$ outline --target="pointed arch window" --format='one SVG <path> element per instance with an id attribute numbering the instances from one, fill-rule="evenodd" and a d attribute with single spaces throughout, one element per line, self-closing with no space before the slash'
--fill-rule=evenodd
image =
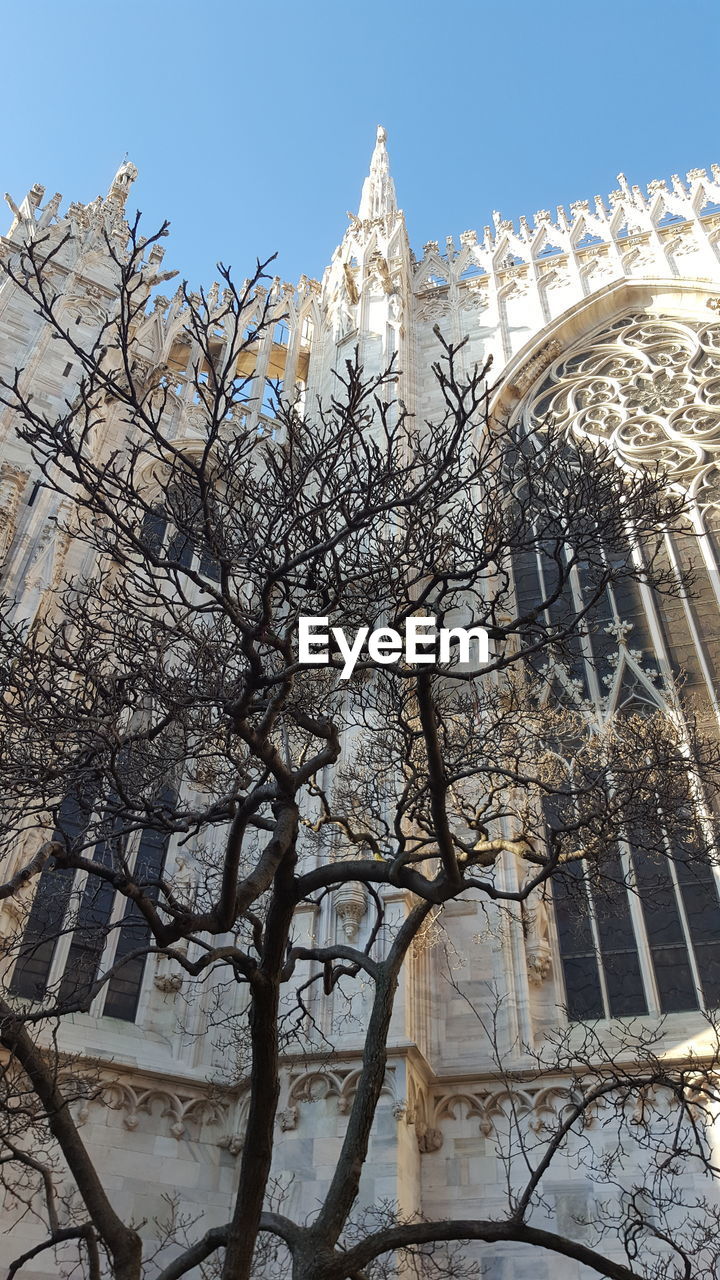
<path id="1" fill-rule="evenodd" d="M 663 464 L 674 487 L 683 489 L 694 503 L 693 526 L 669 528 L 657 557 L 669 577 L 677 575 L 677 593 L 658 597 L 629 579 L 607 588 L 594 608 L 590 633 L 566 655 L 567 681 L 600 719 L 610 711 L 644 713 L 657 707 L 679 673 L 684 684 L 671 695 L 678 714 L 687 700 L 718 707 L 718 545 L 712 532 L 720 505 L 717 460 L 720 455 L 720 393 L 714 383 L 720 328 L 714 320 L 626 311 L 557 355 L 529 390 L 517 414 L 519 432 L 549 417 L 572 436 L 605 439 L 628 468 Z M 562 983 L 570 1019 L 672 1013 L 720 1006 L 720 893 L 717 867 L 677 834 L 679 825 L 669 813 L 664 842 L 629 826 L 607 856 L 602 885 L 591 868 L 572 863 L 551 885 Z M 516 561 L 514 568 L 518 609 L 532 619 L 537 602 L 549 602 L 527 629 L 554 628 L 588 601 L 588 582 L 580 564 L 554 594 L 553 564 L 539 543 Z M 688 599 L 677 574 L 693 562 L 694 594 Z M 643 551 L 633 543 L 630 551 L 638 564 Z M 663 797 L 658 796 L 658 814 L 663 815 Z"/>

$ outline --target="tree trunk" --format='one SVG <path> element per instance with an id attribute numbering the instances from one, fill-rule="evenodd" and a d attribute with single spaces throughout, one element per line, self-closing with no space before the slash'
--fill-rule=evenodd
<path id="1" fill-rule="evenodd" d="M 290 847 L 278 872 L 266 923 L 262 962 L 251 983 L 250 1037 L 252 1058 L 249 1113 L 240 1170 L 239 1186 L 232 1219 L 229 1226 L 222 1280 L 249 1280 L 273 1152 L 275 1119 L 279 1094 L 279 1015 L 280 977 L 294 911 L 293 876 L 297 827 L 297 810 L 292 813 Z"/>

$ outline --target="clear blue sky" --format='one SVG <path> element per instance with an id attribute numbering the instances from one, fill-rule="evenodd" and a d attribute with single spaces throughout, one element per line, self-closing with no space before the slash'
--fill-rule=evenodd
<path id="1" fill-rule="evenodd" d="M 166 261 L 195 285 L 213 280 L 215 260 L 229 261 L 242 276 L 255 256 L 279 251 L 278 272 L 288 279 L 321 273 L 346 226 L 345 211 L 356 210 L 378 123 L 386 126 L 392 169 L 414 246 L 488 223 L 494 208 L 510 218 L 610 191 L 620 170 L 635 184 L 720 160 L 720 0 L 606 0 L 598 5 L 564 0 L 430 4 L 422 0 L 303 1 L 159 0 L 39 0 L 33 5 L 4 5 L 0 187 L 18 200 L 35 181 L 85 203 L 106 189 L 126 151 L 141 171 L 131 201 L 153 226 L 166 216 L 173 222 Z"/>

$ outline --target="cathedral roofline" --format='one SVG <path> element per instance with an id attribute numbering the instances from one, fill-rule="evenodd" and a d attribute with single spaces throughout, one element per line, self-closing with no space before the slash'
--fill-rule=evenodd
<path id="1" fill-rule="evenodd" d="M 419 293 L 472 279 L 480 290 L 482 275 L 494 280 L 497 289 L 522 288 L 524 276 L 545 280 L 568 265 L 590 290 L 606 272 L 596 271 L 597 279 L 590 279 L 592 264 L 611 265 L 618 276 L 643 265 L 655 274 L 662 271 L 666 253 L 685 252 L 683 237 L 701 245 L 705 260 L 699 274 L 708 278 L 720 253 L 720 165 L 710 167 L 690 169 L 685 180 L 678 175 L 648 183 L 646 188 L 630 184 L 623 174 L 618 175 L 618 187 L 607 196 L 572 203 L 511 222 L 496 212 L 480 237 L 474 229 L 447 238 L 442 248 L 436 239 L 427 242 L 417 256 L 409 250 L 413 290 Z M 74 202 L 61 214 L 59 192 L 43 205 L 45 189 L 36 183 L 19 206 L 9 195 L 5 197 L 14 220 L 0 240 L 0 251 L 8 252 L 11 242 L 66 221 L 86 230 L 101 214 L 110 217 L 120 236 L 130 187 L 137 176 L 137 168 L 126 159 L 115 173 L 107 194 L 86 205 Z M 400 231 L 406 235 L 390 169 L 386 129 L 378 126 L 368 174 L 363 183 L 358 215 L 350 214 L 350 225 L 331 261 L 353 254 L 362 241 L 371 253 L 380 249 L 386 254 L 388 241 Z M 268 288 L 280 298 L 294 294 L 299 300 L 320 292 L 321 284 L 302 275 L 296 286 L 274 279 Z"/>

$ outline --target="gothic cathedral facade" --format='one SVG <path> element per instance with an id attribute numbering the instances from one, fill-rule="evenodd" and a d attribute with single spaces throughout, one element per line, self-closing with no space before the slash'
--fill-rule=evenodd
<path id="1" fill-rule="evenodd" d="M 634 466 L 660 461 L 692 500 L 697 591 L 660 601 L 647 597 L 609 598 L 604 652 L 587 664 L 585 694 L 600 722 L 626 698 L 660 705 L 681 671 L 684 693 L 719 711 L 718 575 L 720 486 L 720 168 L 651 183 L 645 192 L 624 180 L 611 195 L 511 222 L 493 214 L 493 226 L 426 244 L 418 258 L 411 249 L 390 172 L 385 134 L 380 128 L 358 209 L 320 282 L 302 277 L 297 287 L 273 280 L 268 299 L 278 318 L 264 336 L 254 368 L 256 393 L 248 408 L 260 432 L 272 432 L 272 388 L 279 382 L 312 400 L 330 391 L 333 372 L 357 346 L 367 371 L 380 372 L 394 355 L 402 375 L 398 392 L 410 412 L 429 418 L 442 407 L 430 366 L 437 358 L 437 327 L 474 364 L 493 356 L 494 412 L 517 417 L 550 414 L 574 432 L 610 438 L 620 457 Z M 583 928 L 571 927 L 562 900 L 523 921 L 520 909 L 493 930 L 472 900 L 448 907 L 446 933 L 459 962 L 451 989 L 444 980 L 445 950 L 429 946 L 409 963 L 394 1019 L 386 1092 L 363 1190 L 367 1203 L 390 1202 L 430 1217 L 490 1215 L 505 1193 L 492 1133 L 506 1090 L 484 1030 L 467 1010 L 502 996 L 499 1032 L 506 1065 L 525 1076 L 514 1103 L 538 1123 L 563 1104 L 563 1078 L 538 1084 L 520 1046 L 536 1045 L 561 1016 L 577 1021 L 664 1017 L 668 1043 L 689 1043 L 702 1032 L 702 1007 L 720 1004 L 720 899 L 711 874 L 702 905 L 669 877 L 661 922 L 640 893 L 618 903 L 611 922 L 595 904 L 588 884 Z M 81 1107 L 82 1130 L 124 1215 L 140 1220 L 161 1217 L 171 1194 L 207 1227 L 228 1217 L 244 1125 L 242 1088 L 222 1083 L 223 1045 L 205 1030 L 206 1007 L 186 1001 L 182 980 L 154 955 L 62 1029 L 62 1048 L 112 1066 L 112 1084 Z M 291 1216 L 310 1215 L 331 1172 L 333 1144 L 344 1125 L 363 1042 L 361 1006 L 355 1021 L 323 1011 L 335 1051 L 285 1062 L 276 1163 Z M 30 622 L 63 575 L 68 539 L 56 533 L 57 499 L 38 483 L 38 472 L 6 409 L 0 415 L 0 556 L 3 590 L 18 620 Z M 36 185 L 17 208 L 0 250 L 8 261 L 27 232 L 56 226 L 73 231 L 72 260 L 58 270 L 56 285 L 81 337 L 91 341 L 114 291 L 102 234 L 123 238 L 133 165 L 123 165 L 105 198 L 62 209 Z M 51 414 L 71 392 L 79 370 L 52 346 L 47 327 L 8 279 L 0 287 L 0 372 L 8 378 L 18 366 L 39 407 Z M 191 432 L 196 408 L 184 371 L 194 359 L 178 339 L 182 326 L 181 298 L 156 295 L 140 338 L 145 358 L 177 372 L 172 402 Z M 578 1264 L 485 1247 L 482 1256 L 494 1280 L 579 1274 Z M 360 937 L 367 923 L 362 895 L 327 896 L 310 927 L 318 938 Z M 597 1189 L 577 1178 L 569 1163 L 565 1177 L 543 1188 L 569 1230 L 580 1231 Z M 73 937 L 65 934 L 39 961 L 44 981 L 59 981 L 73 959 Z M 691 553 L 683 536 L 667 535 L 667 564 L 681 567 Z M 191 875 L 186 853 L 170 845 L 163 853 L 178 876 Z M 527 563 L 517 590 L 530 592 L 541 566 Z M 8 929 L 16 925 L 18 906 L 12 897 L 0 904 Z M 15 1230 L 32 1244 L 33 1224 L 27 1218 Z M 56 1274 L 40 1258 L 28 1277 Z"/>

